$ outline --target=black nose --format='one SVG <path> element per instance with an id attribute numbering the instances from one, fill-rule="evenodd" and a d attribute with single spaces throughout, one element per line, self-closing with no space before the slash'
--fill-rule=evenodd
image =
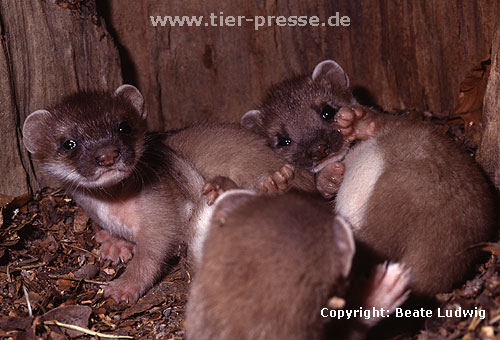
<path id="1" fill-rule="evenodd" d="M 329 152 L 329 148 L 328 144 L 322 143 L 311 148 L 311 157 L 313 161 L 317 161 L 321 160 L 327 156 L 328 156 Z"/>
<path id="2" fill-rule="evenodd" d="M 99 165 L 100 166 L 104 166 L 108 167 L 114 165 L 119 156 L 120 155 L 118 150 L 114 149 L 109 149 L 111 150 L 103 150 L 98 153 L 95 159 Z"/>

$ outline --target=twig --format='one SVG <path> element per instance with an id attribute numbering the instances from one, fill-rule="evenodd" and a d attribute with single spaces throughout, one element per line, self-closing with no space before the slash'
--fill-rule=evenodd
<path id="1" fill-rule="evenodd" d="M 30 318 L 32 315 L 32 310 L 28 294 L 27 290 L 24 284 L 22 286 L 25 296 L 27 304 L 27 306 Z"/>
<path id="2" fill-rule="evenodd" d="M 83 281 L 87 283 L 89 283 L 101 285 L 107 285 L 108 283 L 106 282 L 93 280 L 87 279 L 81 279 L 74 277 L 66 275 L 57 275 L 49 274 L 48 277 L 52 279 L 64 279 L 72 281 Z"/>
<path id="3" fill-rule="evenodd" d="M 20 269 L 25 270 L 39 267 L 47 265 L 46 264 L 45 262 L 41 262 L 39 263 L 32 264 L 28 265 L 20 266 L 15 266 L 16 269 Z"/>
<path id="4" fill-rule="evenodd" d="M 54 325 L 78 331 L 89 335 L 96 336 L 104 338 L 109 338 L 128 339 L 132 339 L 134 338 L 130 336 L 120 335 L 105 334 L 90 330 L 79 326 L 68 324 L 63 323 L 56 320 L 47 320 L 49 321 L 44 321 L 44 325 Z"/>
<path id="5" fill-rule="evenodd" d="M 475 316 L 469 325 L 469 326 L 467 330 L 469 332 L 473 332 L 482 321 L 478 316 Z M 478 312 L 480 312 L 482 309 L 483 308 L 478 308 Z"/>
<path id="6" fill-rule="evenodd" d="M 498 322 L 499 320 L 500 322 L 500 315 L 495 316 L 497 317 L 492 318 L 489 322 L 490 325 L 492 325 Z"/>
<path id="7" fill-rule="evenodd" d="M 20 262 L 16 261 L 17 262 L 7 264 L 6 271 L 7 276 L 8 278 L 8 282 L 12 282 L 11 281 L 10 275 L 11 271 L 25 270 L 35 268 L 42 266 L 45 266 L 46 264 L 45 262 L 41 262 L 33 264 L 24 264 L 34 262 L 29 260 L 28 261 L 24 261 Z M 35 261 L 38 261 L 38 259 L 32 259 Z"/>
<path id="8" fill-rule="evenodd" d="M 80 247 L 69 244 L 65 244 L 65 246 L 67 246 L 84 252 L 97 258 L 99 257 L 99 256 L 87 250 Z"/>
<path id="9" fill-rule="evenodd" d="M 458 256 L 462 255 L 463 254 L 472 249 L 483 246 L 487 246 L 486 247 L 492 244 L 493 243 L 487 242 L 482 242 L 474 244 L 473 244 L 467 247 L 456 254 Z M 488 249 L 484 249 L 482 250 L 486 250 Z M 495 244 L 494 242 L 493 244 Z"/>

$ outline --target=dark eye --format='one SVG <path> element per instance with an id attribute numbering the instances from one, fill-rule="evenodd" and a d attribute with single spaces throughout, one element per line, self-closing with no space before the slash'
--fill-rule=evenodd
<path id="1" fill-rule="evenodd" d="M 321 115 L 322 119 L 329 121 L 330 120 L 334 117 L 338 110 L 338 108 L 335 108 L 327 104 L 322 108 Z"/>
<path id="2" fill-rule="evenodd" d="M 125 121 L 125 122 L 120 123 L 118 127 L 118 131 L 123 134 L 128 134 L 132 132 L 132 129 L 128 122 Z"/>
<path id="3" fill-rule="evenodd" d="M 290 145 L 292 142 L 290 138 L 288 137 L 278 137 L 277 141 L 277 145 L 281 147 L 285 147 Z"/>
<path id="4" fill-rule="evenodd" d="M 63 147 L 68 150 L 70 150 L 74 149 L 77 145 L 76 141 L 72 140 L 67 140 L 63 143 Z"/>

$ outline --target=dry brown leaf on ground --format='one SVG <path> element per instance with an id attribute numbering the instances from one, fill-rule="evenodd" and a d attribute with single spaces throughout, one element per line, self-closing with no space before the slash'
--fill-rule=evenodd
<path id="1" fill-rule="evenodd" d="M 41 316 L 41 321 L 47 321 L 56 320 L 60 322 L 77 326 L 86 328 L 89 322 L 89 319 L 92 312 L 91 308 L 87 306 L 75 305 L 69 305 L 55 308 L 49 311 Z M 81 332 L 70 329 L 62 329 L 64 333 L 71 337 L 74 337 L 83 334 Z M 49 326 L 52 328 L 57 329 L 57 326 Z"/>

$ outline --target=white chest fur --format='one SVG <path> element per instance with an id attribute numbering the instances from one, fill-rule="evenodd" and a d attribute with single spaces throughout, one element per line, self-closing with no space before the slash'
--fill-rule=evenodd
<path id="1" fill-rule="evenodd" d="M 94 221 L 98 223 L 101 228 L 105 229 L 111 233 L 122 237 L 130 241 L 135 241 L 135 235 L 137 234 L 140 224 L 139 212 L 136 200 L 132 199 L 121 201 L 111 201 L 100 199 L 94 197 L 90 198 L 84 194 L 73 194 L 76 201 Z"/>
<path id="2" fill-rule="evenodd" d="M 198 265 L 201 261 L 203 249 L 203 245 L 207 235 L 209 228 L 210 222 L 214 208 L 214 204 L 210 206 L 203 201 L 199 210 L 198 208 L 198 213 L 194 215 L 193 234 L 193 239 L 190 245 L 192 251 L 194 263 Z"/>
<path id="3" fill-rule="evenodd" d="M 375 139 L 371 139 L 362 142 L 355 146 L 347 155 L 344 161 L 345 167 L 344 179 L 337 194 L 336 203 L 336 212 L 345 218 L 351 224 L 354 231 L 362 227 L 365 217 L 367 204 L 372 194 L 378 179 L 384 170 L 384 160 L 379 148 Z"/>

